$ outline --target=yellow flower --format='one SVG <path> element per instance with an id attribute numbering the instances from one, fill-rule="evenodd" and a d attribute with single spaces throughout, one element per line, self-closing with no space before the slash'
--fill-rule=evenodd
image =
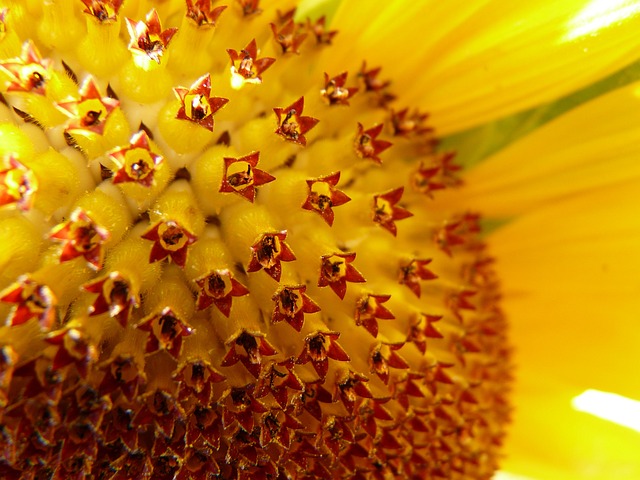
<path id="1" fill-rule="evenodd" d="M 293 2 L 241 0 L 225 6 L 206 0 L 152 2 L 112 0 L 22 1 L 0 10 L 0 72 L 4 102 L 0 107 L 0 315 L 7 320 L 0 330 L 0 473 L 6 477 L 68 475 L 97 478 L 490 478 L 496 469 L 508 419 L 511 359 L 493 261 L 480 234 L 479 210 L 502 216 L 486 196 L 474 197 L 474 188 L 493 190 L 480 169 L 465 177 L 470 186 L 462 190 L 454 153 L 436 150 L 438 134 L 455 132 L 561 96 L 603 77 L 638 57 L 634 3 L 596 7 L 581 0 L 540 7 L 492 2 L 462 2 L 458 5 L 394 2 L 377 6 L 375 15 L 362 15 L 362 3 L 308 2 L 296 14 Z M 302 20 L 316 8 L 335 14 L 333 19 Z M 498 254 L 507 242 L 509 227 L 494 235 Z M 506 261 L 504 278 L 516 277 Z"/>

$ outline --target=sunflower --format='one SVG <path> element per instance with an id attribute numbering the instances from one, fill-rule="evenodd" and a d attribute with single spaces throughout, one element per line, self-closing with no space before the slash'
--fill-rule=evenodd
<path id="1" fill-rule="evenodd" d="M 500 210 L 500 154 L 463 175 L 450 145 L 470 135 L 450 135 L 559 97 L 609 75 L 637 57 L 634 4 L 600 6 L 578 1 L 535 8 L 498 2 L 461 2 L 456 7 L 397 1 L 375 7 L 375 15 L 363 15 L 361 2 L 308 2 L 296 10 L 295 2 L 241 0 L 225 5 L 206 0 L 167 1 L 67 0 L 44 2 L 11 1 L 0 12 L 0 69 L 3 98 L 0 114 L 0 313 L 5 320 L 0 330 L 0 472 L 7 478 L 288 478 L 490 478 L 496 471 L 510 413 L 511 353 L 494 260 L 482 234 L 482 209 L 492 218 L 519 217 L 490 237 L 499 256 L 508 256 L 510 241 L 542 198 L 523 190 L 510 210 Z M 542 129 L 504 152 L 505 159 L 538 144 Z M 517 269 L 507 261 L 500 270 L 517 287 Z M 517 296 L 507 304 L 518 320 Z"/>

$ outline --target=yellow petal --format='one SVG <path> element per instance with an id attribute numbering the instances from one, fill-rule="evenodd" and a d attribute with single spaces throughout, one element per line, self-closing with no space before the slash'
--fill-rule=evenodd
<path id="1" fill-rule="evenodd" d="M 523 480 L 578 480 L 582 479 L 597 480 L 634 480 L 640 477 L 640 466 L 637 460 L 638 433 L 571 408 L 571 399 L 582 392 L 574 387 L 550 379 L 545 375 L 527 371 L 527 375 L 513 396 L 517 409 L 514 416 L 514 423 L 505 446 L 506 459 L 500 467 L 505 471 L 523 476 Z"/>
<path id="2" fill-rule="evenodd" d="M 578 108 L 546 125 L 482 162 L 465 175 L 465 193 L 463 202 L 470 204 L 488 217 L 511 217 L 601 187 L 634 180 L 640 181 L 640 88 L 637 83 L 603 96 Z"/>
<path id="3" fill-rule="evenodd" d="M 376 21 L 361 13 L 361 2 L 343 2 L 332 25 L 343 32 L 350 31 L 347 41 L 352 45 L 352 58 L 366 57 L 371 65 L 393 65 L 393 78 L 406 80 L 401 86 L 404 100 L 431 111 L 433 123 L 442 134 L 471 127 L 562 96 L 609 74 L 637 59 L 640 54 L 640 37 L 636 34 L 640 20 L 640 3 L 627 0 L 572 0 L 560 2 L 457 1 L 443 3 L 432 1 L 404 3 L 392 2 L 375 8 L 380 11 Z M 346 57 L 335 61 L 350 63 Z"/>
<path id="4" fill-rule="evenodd" d="M 504 285 L 505 300 L 503 305 L 512 322 L 512 340 L 517 348 L 515 360 L 518 366 L 515 401 L 517 411 L 507 446 L 508 457 L 504 469 L 529 475 L 538 470 L 538 478 L 631 479 L 640 476 L 640 460 L 637 455 L 638 433 L 572 410 L 570 400 L 583 391 L 592 388 L 638 398 L 640 379 L 636 372 L 640 334 L 637 324 L 640 307 L 640 252 L 640 218 L 637 214 L 640 182 L 636 180 L 590 191 L 529 214 L 495 232 L 491 237 L 492 250 L 498 259 L 498 269 Z M 550 470 L 540 470 L 543 464 Z"/>

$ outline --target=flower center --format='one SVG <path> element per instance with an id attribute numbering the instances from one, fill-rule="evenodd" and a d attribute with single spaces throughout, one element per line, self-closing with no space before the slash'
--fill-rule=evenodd
<path id="1" fill-rule="evenodd" d="M 35 3 L 18 0 L 14 9 L 0 11 L 0 22 L 6 29 L 0 63 L 2 96 L 9 108 L 0 124 L 0 310 L 4 320 L 0 336 L 0 405 L 7 456 L 0 464 L 0 476 L 115 478 L 491 478 L 509 413 L 505 396 L 511 370 L 496 280 L 475 213 L 448 201 L 460 183 L 453 153 L 436 151 L 437 140 L 425 113 L 395 97 L 385 71 L 353 60 L 353 42 L 332 30 L 326 18 L 301 21 L 294 9 L 278 9 L 279 2 L 244 0 L 219 6 L 210 0 L 163 1 L 141 19 L 134 1 L 92 0 Z M 9 41 L 36 26 L 39 38 L 18 49 Z"/>

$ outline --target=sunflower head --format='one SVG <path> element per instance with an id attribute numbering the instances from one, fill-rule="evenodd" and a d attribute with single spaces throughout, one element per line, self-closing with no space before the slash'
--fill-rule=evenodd
<path id="1" fill-rule="evenodd" d="M 489 478 L 495 470 L 508 412 L 509 353 L 496 280 L 475 212 L 433 202 L 439 191 L 459 185 L 453 154 L 435 151 L 436 138 L 424 112 L 398 104 L 381 68 L 339 64 L 331 53 L 346 48 L 324 18 L 301 22 L 293 9 L 282 12 L 267 2 L 241 1 L 223 6 L 208 0 L 167 1 L 144 13 L 142 3 L 101 0 L 68 0 L 59 2 L 14 2 L 0 16 L 3 32 L 23 37 L 23 49 L 1 51 L 0 177 L 0 476 L 19 479 L 23 475 L 116 479 L 287 478 Z M 57 36 L 64 20 L 68 36 Z"/>

